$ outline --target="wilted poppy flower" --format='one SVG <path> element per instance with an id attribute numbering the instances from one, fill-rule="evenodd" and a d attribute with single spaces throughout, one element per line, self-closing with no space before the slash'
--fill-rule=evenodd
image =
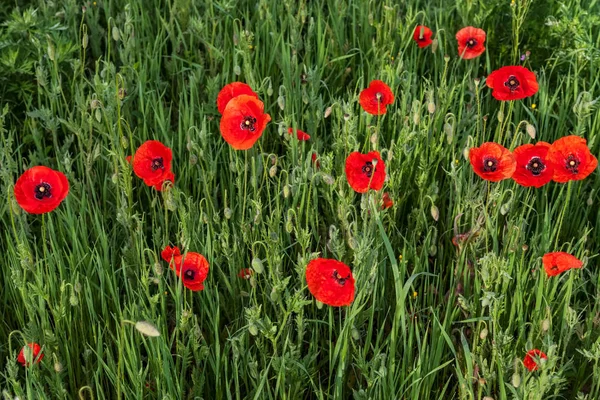
<path id="1" fill-rule="evenodd" d="M 492 96 L 498 100 L 504 101 L 524 99 L 533 95 L 538 92 L 538 83 L 535 74 L 526 68 L 521 66 L 506 66 L 494 71 L 487 77 L 486 82 L 487 86 L 492 89 Z"/>
<path id="2" fill-rule="evenodd" d="M 320 168 L 320 162 L 318 160 L 318 154 L 315 152 L 313 152 L 311 156 L 311 160 L 314 166 L 318 169 Z"/>
<path id="3" fill-rule="evenodd" d="M 571 135 L 556 140 L 552 145 L 548 153 L 548 159 L 554 163 L 554 171 L 553 180 L 557 182 L 564 183 L 571 180 L 580 180 L 585 178 L 591 174 L 596 168 L 598 163 L 597 158 L 592 154 L 587 146 L 585 139 L 575 135 Z"/>
<path id="4" fill-rule="evenodd" d="M 220 130 L 224 140 L 237 150 L 246 150 L 252 147 L 262 134 L 267 124 L 271 119 L 269 114 L 264 114 L 264 104 L 256 98 L 248 95 L 241 95 L 230 100 L 226 107 L 220 122 Z"/>
<path id="5" fill-rule="evenodd" d="M 382 203 L 382 209 L 386 209 L 392 207 L 394 203 L 393 204 L 393 200 L 390 197 L 388 192 L 386 192 L 383 194 Z"/>
<path id="6" fill-rule="evenodd" d="M 485 50 L 484 43 L 486 39 L 486 34 L 484 30 L 470 26 L 464 28 L 457 32 L 456 37 L 458 44 L 458 52 L 460 57 L 464 59 L 472 59 L 480 56 Z"/>
<path id="7" fill-rule="evenodd" d="M 207 277 L 209 270 L 209 264 L 205 257 L 198 253 L 192 252 L 182 255 L 179 248 L 170 246 L 166 246 L 164 250 L 161 252 L 161 256 L 165 261 L 169 262 L 170 268 L 174 270 L 177 276 L 181 278 L 184 286 L 193 291 L 199 291 L 204 289 L 203 283 Z"/>
<path id="8" fill-rule="evenodd" d="M 238 82 L 234 82 L 224 86 L 219 93 L 217 97 L 217 105 L 219 113 L 222 114 L 230 100 L 240 95 L 248 95 L 253 97 L 258 98 L 258 95 L 252 90 L 250 86 L 244 83 Z"/>
<path id="9" fill-rule="evenodd" d="M 69 184 L 66 177 L 63 173 L 44 166 L 35 166 L 25 171 L 17 180 L 14 187 L 14 193 L 17 203 L 27 212 L 33 214 L 41 214 L 49 212 L 55 209 L 66 197 L 69 191 Z"/>
<path id="10" fill-rule="evenodd" d="M 349 267 L 343 263 L 336 260 L 330 259 L 319 258 L 309 262 L 306 271 L 306 279 L 309 291 L 318 301 L 331 306 L 347 306 L 351 304 L 354 298 L 355 290 L 355 282 Z"/>
<path id="11" fill-rule="evenodd" d="M 484 179 L 494 182 L 509 178 L 512 176 L 516 168 L 516 161 L 512 153 L 504 147 L 496 143 L 490 142 L 485 142 L 480 147 L 470 149 L 469 156 L 470 161 L 475 173 Z"/>
<path id="12" fill-rule="evenodd" d="M 41 346 L 36 343 L 28 343 L 21 349 L 18 355 L 17 360 L 22 366 L 29 367 L 32 363 L 35 364 L 41 362 L 45 355 L 41 351 Z M 29 353 L 26 358 L 26 352 Z"/>
<path id="13" fill-rule="evenodd" d="M 245 279 L 250 279 L 254 272 L 252 269 L 248 268 L 244 268 L 240 270 L 238 274 L 238 277 Z"/>
<path id="14" fill-rule="evenodd" d="M 348 182 L 352 189 L 359 193 L 364 193 L 371 189 L 376 190 L 380 190 L 383 186 L 386 176 L 385 165 L 378 151 L 373 151 L 366 154 L 362 154 L 358 152 L 353 152 L 346 158 L 345 171 Z"/>
<path id="15" fill-rule="evenodd" d="M 385 114 L 387 110 L 386 107 L 394 102 L 394 96 L 389 86 L 380 80 L 374 80 L 370 82 L 369 87 L 360 92 L 359 99 L 359 103 L 366 112 L 373 115 L 381 115 Z"/>
<path id="16" fill-rule="evenodd" d="M 134 172 L 139 178 L 143 179 L 145 184 L 149 186 L 154 186 L 161 183 L 171 175 L 171 168 L 172 154 L 171 149 L 167 147 L 160 142 L 155 140 L 149 140 L 142 144 L 137 150 L 133 158 L 133 168 Z"/>
<path id="17" fill-rule="evenodd" d="M 541 351 L 537 349 L 533 349 L 528 351 L 525 356 L 523 362 L 525 367 L 530 371 L 534 371 L 538 369 L 538 362 L 540 362 L 547 359 L 547 356 Z"/>
<path id="18" fill-rule="evenodd" d="M 310 135 L 298 129 L 296 131 L 296 136 L 298 140 L 302 141 L 306 141 L 310 139 Z M 288 127 L 288 133 L 291 135 L 293 135 L 294 131 L 294 129 L 290 127 L 289 129 Z"/>
<path id="19" fill-rule="evenodd" d="M 176 176 L 172 173 L 174 172 L 169 171 L 164 178 L 164 180 L 155 184 L 154 187 L 157 191 L 162 191 L 164 187 L 164 183 L 167 181 L 174 183 L 175 177 Z"/>
<path id="20" fill-rule="evenodd" d="M 413 34 L 413 38 L 417 44 L 420 48 L 424 48 L 428 46 L 433 42 L 431 38 L 433 33 L 427 26 L 418 25 L 415 29 Z"/>
<path id="21" fill-rule="evenodd" d="M 543 265 L 546 272 L 549 277 L 555 276 L 574 268 L 582 268 L 583 262 L 574 256 L 570 254 L 563 252 L 554 252 L 545 254 L 542 258 Z"/>
<path id="22" fill-rule="evenodd" d="M 554 164 L 548 159 L 547 155 L 550 148 L 550 144 L 545 142 L 539 142 L 535 145 L 531 144 L 526 144 L 518 147 L 514 150 L 513 154 L 516 160 L 516 169 L 512 177 L 514 181 L 520 185 L 528 187 L 532 186 L 538 188 L 551 181 L 554 173 Z"/>

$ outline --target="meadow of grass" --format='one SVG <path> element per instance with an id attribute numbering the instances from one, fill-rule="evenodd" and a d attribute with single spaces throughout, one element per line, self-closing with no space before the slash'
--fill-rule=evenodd
<path id="1" fill-rule="evenodd" d="M 596 255 L 600 252 L 599 174 L 568 184 L 551 183 L 539 189 L 520 187 L 510 180 L 491 184 L 474 175 L 464 151 L 490 140 L 510 148 L 573 134 L 585 137 L 594 155 L 600 153 L 600 3 L 596 0 L 377 0 L 96 0 L 5 0 L 0 10 L 0 308 L 0 390 L 4 399 L 457 399 L 600 399 L 600 277 Z M 222 86 L 233 81 L 247 82 L 261 96 L 272 119 L 261 139 L 249 151 L 235 151 L 220 138 L 216 96 Z M 21 211 L 13 196 L 14 183 L 24 169 L 42 164 L 64 172 L 72 186 L 66 200 L 53 212 L 38 217 Z M 356 297 L 350 308 L 318 305 L 306 287 L 304 268 L 317 253 L 350 264 L 356 281 Z M 158 193 L 135 176 L 124 158 L 150 138 L 172 147 L 175 187 Z M 536 72 L 541 90 L 523 101 L 498 102 L 483 82 L 491 71 L 505 65 L 524 65 Z M 380 150 L 389 178 L 382 191 L 359 195 L 348 186 L 343 165 L 350 151 Z M 169 242 L 204 254 L 212 266 L 203 292 L 187 291 L 159 255 Z M 358 94 L 373 78 L 388 82 L 397 98 L 384 117 L 366 115 L 358 104 Z M 470 24 L 487 31 L 486 53 L 470 61 L 458 58 L 455 31 Z M 543 253 L 563 250 L 583 259 L 585 267 L 548 279 L 540 263 Z M 27 342 L 41 343 L 45 359 L 26 369 L 15 358 Z M 433 29 L 436 44 L 420 50 L 411 39 L 415 25 L 423 23 Z M 527 371 L 521 362 L 527 350 L 540 348 L 549 358 L 537 372 Z M 131 323 L 145 320 L 159 328 L 160 337 L 144 337 Z M 296 126 L 313 136 L 309 142 L 290 141 L 287 127 Z M 380 210 L 382 192 L 389 192 L 394 207 Z M 451 238 L 468 231 L 470 239 L 455 247 Z M 255 268 L 250 280 L 237 277 L 241 268 Z M 318 153 L 320 169 L 311 164 L 312 152 Z"/>

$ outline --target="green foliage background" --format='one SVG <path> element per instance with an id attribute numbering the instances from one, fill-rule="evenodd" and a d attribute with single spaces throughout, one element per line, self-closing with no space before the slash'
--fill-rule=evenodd
<path id="1" fill-rule="evenodd" d="M 0 384 L 4 398 L 19 398 L 390 399 L 501 399 L 600 398 L 600 281 L 596 257 L 599 251 L 598 172 L 583 181 L 528 190 L 508 181 L 490 185 L 476 177 L 464 155 L 465 149 L 493 140 L 508 147 L 575 134 L 585 136 L 593 153 L 599 155 L 600 41 L 600 2 L 593 0 L 390 1 L 337 0 L 111 0 L 99 2 L 16 0 L 0 8 L 0 190 L 5 201 L 0 202 Z M 236 79 L 248 83 L 258 92 L 273 120 L 256 146 L 247 152 L 235 152 L 220 138 L 215 100 L 220 87 Z M 24 214 L 13 199 L 13 184 L 24 169 L 42 164 L 65 172 L 72 187 L 68 199 L 55 211 L 43 217 Z M 357 279 L 357 296 L 351 308 L 318 307 L 305 285 L 304 268 L 317 253 L 347 262 Z M 136 178 L 124 159 L 147 139 L 158 139 L 173 149 L 176 184 L 171 191 L 156 192 Z M 394 208 L 380 211 L 382 192 L 357 195 L 344 180 L 344 160 L 351 151 L 381 150 L 390 177 L 384 189 L 394 201 Z M 482 79 L 497 67 L 522 64 L 537 72 L 541 90 L 532 98 L 508 104 L 494 100 Z M 205 255 L 212 265 L 204 292 L 186 291 L 159 256 L 168 242 Z M 397 100 L 382 119 L 366 115 L 357 103 L 358 93 L 374 78 L 390 84 Z M 469 62 L 458 59 L 454 32 L 469 24 L 487 31 L 485 55 Z M 548 280 L 540 263 L 544 252 L 565 250 L 585 261 L 584 268 Z M 30 340 L 43 344 L 45 357 L 40 365 L 26 370 L 15 362 L 19 349 Z M 419 50 L 411 40 L 414 26 L 423 23 L 435 31 L 436 45 Z M 548 362 L 534 374 L 524 369 L 521 359 L 531 347 L 548 353 Z M 159 338 L 144 337 L 125 321 L 152 322 L 162 332 Z M 309 142 L 291 141 L 286 132 L 293 125 L 313 135 Z M 453 236 L 473 232 L 468 241 L 454 247 Z M 239 270 L 254 267 L 252 280 L 239 279 Z M 311 153 L 319 153 L 320 170 L 311 166 Z"/>

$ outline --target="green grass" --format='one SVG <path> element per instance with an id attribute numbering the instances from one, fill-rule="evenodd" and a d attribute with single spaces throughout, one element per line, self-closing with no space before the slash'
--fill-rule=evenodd
<path id="1" fill-rule="evenodd" d="M 565 185 L 551 183 L 537 190 L 520 187 L 510 180 L 491 185 L 475 176 L 463 152 L 486 141 L 499 141 L 507 147 L 574 134 L 585 136 L 594 155 L 600 153 L 600 1 L 590 0 L 473 0 L 397 1 L 325 0 L 104 0 L 86 5 L 74 0 L 12 0 L 0 9 L 0 174 L 2 199 L 0 206 L 0 386 L 4 398 L 80 399 L 484 399 L 600 399 L 600 276 L 598 272 L 600 173 Z M 263 100 L 272 120 L 259 142 L 250 151 L 233 151 L 220 136 L 216 97 L 222 85 L 237 80 L 250 84 Z M 25 214 L 14 201 L 13 184 L 25 168 L 42 164 L 66 173 L 72 190 L 59 208 L 43 217 Z M 319 307 L 306 287 L 305 265 L 317 252 L 352 266 L 358 292 L 351 308 Z M 173 149 L 176 185 L 162 194 L 144 185 L 123 159 L 147 139 L 158 139 Z M 537 72 L 541 90 L 534 97 L 509 104 L 496 101 L 482 80 L 494 69 L 517 63 L 526 50 L 532 53 L 524 65 Z M 344 175 L 344 160 L 351 151 L 381 150 L 389 178 L 383 190 L 360 196 L 350 189 Z M 159 256 L 168 242 L 204 254 L 212 265 L 204 291 L 193 293 L 183 287 Z M 373 79 L 385 80 L 397 99 L 382 119 L 366 115 L 358 104 L 358 93 Z M 454 33 L 466 25 L 482 27 L 488 34 L 484 56 L 467 62 L 458 58 Z M 540 262 L 544 252 L 565 250 L 585 260 L 585 267 L 548 280 Z M 43 344 L 45 359 L 28 370 L 15 362 L 19 349 L 30 340 Z M 438 48 L 418 49 L 411 38 L 414 26 L 422 22 L 434 30 Z M 530 348 L 539 348 L 550 357 L 540 372 L 525 371 L 521 359 Z M 143 337 L 128 321 L 149 321 L 161 331 L 161 337 Z M 296 126 L 312 135 L 308 143 L 288 139 L 287 126 Z M 261 260 L 265 271 L 245 281 L 236 274 Z M 459 249 L 452 244 L 452 236 L 472 230 L 480 233 Z M 390 192 L 394 208 L 378 210 L 383 191 Z M 311 167 L 311 152 L 319 153 L 321 169 Z M 534 127 L 535 141 L 526 133 Z"/>

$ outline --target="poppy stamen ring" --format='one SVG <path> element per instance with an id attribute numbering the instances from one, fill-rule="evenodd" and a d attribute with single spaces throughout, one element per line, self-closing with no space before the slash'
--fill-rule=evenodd
<path id="1" fill-rule="evenodd" d="M 477 42 L 474 38 L 470 38 L 467 42 L 467 46 L 470 47 L 474 47 L 477 43 Z"/>
<path id="2" fill-rule="evenodd" d="M 340 276 L 337 270 L 334 270 L 332 275 L 336 282 L 342 286 L 344 286 L 347 280 L 350 279 L 351 275 L 346 276 L 348 277 L 343 278 Z"/>
<path id="3" fill-rule="evenodd" d="M 509 88 L 511 92 L 516 90 L 520 85 L 520 83 L 518 79 L 513 75 L 512 74 L 504 84 L 505 86 Z"/>
<path id="4" fill-rule="evenodd" d="M 484 172 L 495 172 L 497 169 L 498 160 L 494 158 L 486 158 L 484 159 L 483 168 Z"/>
<path id="5" fill-rule="evenodd" d="M 151 165 L 152 171 L 156 171 L 158 169 L 164 169 L 164 162 L 162 157 L 155 157 L 157 158 L 153 158 L 152 161 Z"/>
<path id="6" fill-rule="evenodd" d="M 248 130 L 253 133 L 256 129 L 255 125 L 257 121 L 257 119 L 251 116 L 245 117 L 240 126 L 241 130 Z"/>
<path id="7" fill-rule="evenodd" d="M 51 185 L 45 182 L 42 182 L 35 187 L 34 194 L 35 198 L 39 200 L 43 200 L 45 198 L 51 198 L 52 196 L 51 189 L 52 189 Z"/>

